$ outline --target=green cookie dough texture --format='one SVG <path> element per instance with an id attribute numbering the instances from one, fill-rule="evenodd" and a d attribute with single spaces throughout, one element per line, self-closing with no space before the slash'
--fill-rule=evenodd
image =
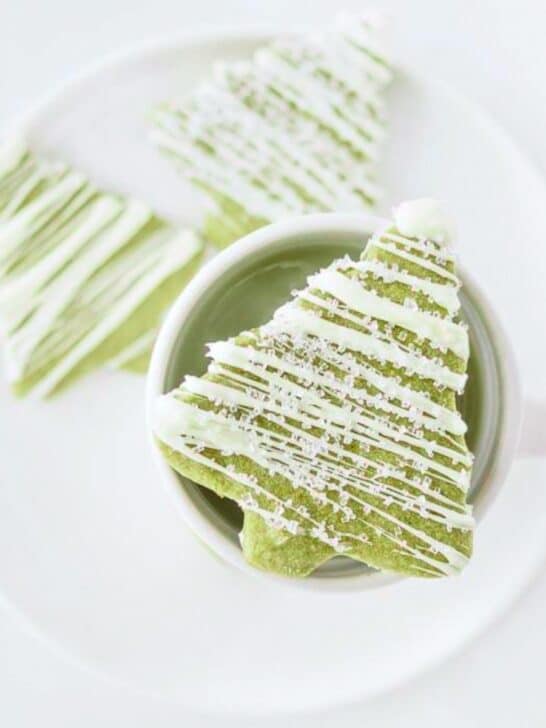
<path id="1" fill-rule="evenodd" d="M 379 193 L 376 182 L 376 164 L 385 130 L 382 95 L 393 74 L 381 46 L 378 26 L 369 16 L 339 16 L 334 27 L 323 34 L 282 36 L 256 52 L 250 61 L 217 64 L 212 79 L 183 100 L 162 105 L 152 112 L 152 141 L 172 158 L 186 178 L 208 198 L 211 209 L 204 222 L 203 235 L 220 248 L 268 222 L 290 215 L 324 211 L 362 211 L 374 206 Z"/>
<path id="2" fill-rule="evenodd" d="M 8 378 L 15 393 L 21 395 L 50 396 L 89 371 L 107 363 L 134 371 L 145 369 L 153 337 L 163 313 L 194 272 L 199 262 L 203 246 L 192 232 L 177 230 L 158 217 L 143 203 L 100 191 L 83 175 L 65 165 L 37 159 L 19 140 L 0 147 L 0 323 Z"/>
<path id="3" fill-rule="evenodd" d="M 460 320 L 459 283 L 436 202 L 423 200 L 401 205 L 391 226 L 371 238 L 359 261 L 343 258 L 308 279 L 308 285 L 277 311 L 269 323 L 225 341 L 209 344 L 211 362 L 204 377 L 187 376 L 180 387 L 156 400 L 153 428 L 163 454 L 174 470 L 221 496 L 235 500 L 245 513 L 241 544 L 246 559 L 257 567 L 288 576 L 305 576 L 334 556 L 343 555 L 380 569 L 405 575 L 436 577 L 459 573 L 471 554 L 474 522 L 466 498 L 473 459 L 463 439 L 467 428 L 456 408 L 456 396 L 464 390 L 469 349 L 467 326 Z M 435 239 L 423 237 L 430 230 Z"/>

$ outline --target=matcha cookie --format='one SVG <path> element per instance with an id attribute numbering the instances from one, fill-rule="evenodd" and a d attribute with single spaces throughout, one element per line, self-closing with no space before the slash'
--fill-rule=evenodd
<path id="1" fill-rule="evenodd" d="M 198 265 L 203 246 L 191 232 L 177 230 L 158 217 L 143 203 L 100 191 L 83 175 L 62 164 L 37 159 L 22 143 L 14 142 L 0 147 L 0 326 L 4 344 L 4 355 L 8 377 L 15 394 L 46 396 L 58 391 L 83 374 L 108 362 L 133 370 L 144 368 L 154 333 L 166 308 L 180 291 Z"/>
<path id="2" fill-rule="evenodd" d="M 436 577 L 456 574 L 466 565 L 472 549 L 473 518 L 466 500 L 473 458 L 464 441 L 466 426 L 456 408 L 456 396 L 464 390 L 469 349 L 467 326 L 460 320 L 459 281 L 448 245 L 449 226 L 435 201 L 421 200 L 399 206 L 393 224 L 371 238 L 359 261 L 343 258 L 317 273 L 262 327 L 208 346 L 211 362 L 204 377 L 187 376 L 180 387 L 156 400 L 153 427 L 163 454 L 174 469 L 198 484 L 236 501 L 246 514 L 241 541 L 246 560 L 258 567 L 289 576 L 305 576 L 326 560 L 341 554 L 376 568 L 406 575 Z"/>
<path id="3" fill-rule="evenodd" d="M 374 206 L 379 193 L 375 180 L 375 168 L 385 130 L 382 95 L 392 75 L 380 42 L 380 33 L 371 18 L 359 16 L 340 16 L 332 30 L 311 36 L 293 35 L 279 38 L 257 51 L 251 61 L 230 63 L 215 67 L 214 77 L 186 98 L 155 109 L 151 116 L 153 124 L 152 139 L 158 147 L 174 160 L 188 181 L 205 193 L 212 205 L 212 210 L 205 220 L 203 234 L 216 245 L 223 246 L 264 224 L 291 215 L 321 211 L 346 211 L 365 210 Z"/>

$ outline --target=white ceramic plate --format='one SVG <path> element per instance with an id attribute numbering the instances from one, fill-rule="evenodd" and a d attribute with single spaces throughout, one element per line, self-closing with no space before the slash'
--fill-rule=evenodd
<path id="1" fill-rule="evenodd" d="M 206 711 L 270 712 L 313 708 L 358 699 L 383 691 L 434 664 L 471 639 L 509 604 L 531 577 L 546 552 L 546 490 L 517 467 L 477 533 L 475 557 L 463 577 L 439 582 L 403 581 L 375 591 L 339 595 L 290 590 L 250 578 L 219 562 L 187 531 L 160 484 L 145 441 L 143 381 L 123 374 L 102 372 L 88 379 L 58 400 L 45 404 L 13 401 L 2 384 L 0 404 L 0 586 L 7 599 L 45 635 L 86 665 L 129 686 Z M 543 363 L 546 352 L 544 337 L 531 335 L 545 309 L 546 251 L 546 192 L 540 179 L 505 136 L 476 110 L 441 85 L 401 75 L 391 93 L 392 134 L 383 176 L 388 195 L 384 208 L 403 198 L 427 195 L 444 198 L 459 221 L 460 256 L 498 310 L 515 347 L 527 396 L 546 399 Z M 25 121 L 32 146 L 75 163 L 101 183 L 144 198 L 175 219 L 188 221 L 193 199 L 170 166 L 147 142 L 144 115 L 153 103 L 188 90 L 215 60 L 244 56 L 265 36 L 245 33 L 184 40 L 126 54 L 103 64 L 44 101 Z"/>

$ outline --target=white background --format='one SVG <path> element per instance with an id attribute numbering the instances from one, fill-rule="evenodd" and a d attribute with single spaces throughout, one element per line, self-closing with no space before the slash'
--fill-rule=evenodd
<path id="1" fill-rule="evenodd" d="M 199 28 L 257 24 L 285 28 L 304 23 L 323 24 L 340 8 L 361 9 L 365 3 L 348 0 L 153 0 L 139 3 L 135 0 L 0 0 L 0 125 L 25 108 L 48 89 L 106 53 L 147 40 Z M 391 17 L 397 57 L 423 71 L 448 81 L 498 119 L 537 167 L 546 175 L 546 92 L 545 5 L 542 0 L 456 0 L 370 0 L 369 5 L 386 11 Z M 374 726 L 443 726 L 519 726 L 542 728 L 546 723 L 546 699 L 543 682 L 546 641 L 546 571 L 506 618 L 477 640 L 470 650 L 396 692 L 363 705 L 320 716 L 276 719 L 271 726 Z M 123 692 L 73 666 L 29 634 L 24 624 L 0 605 L 0 724 L 15 728 L 35 726 L 123 727 L 205 726 L 205 718 L 185 714 L 182 708 Z M 530 464 L 520 465 L 522 477 L 535 477 L 545 471 Z M 239 721 L 238 726 L 254 726 L 257 720 Z M 224 719 L 210 725 L 232 725 Z"/>

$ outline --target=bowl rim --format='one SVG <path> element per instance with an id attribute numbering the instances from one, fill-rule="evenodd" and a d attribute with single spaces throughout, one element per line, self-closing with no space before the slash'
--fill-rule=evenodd
<path id="1" fill-rule="evenodd" d="M 384 228 L 390 221 L 377 216 L 365 213 L 333 213 L 302 215 L 267 225 L 248 234 L 224 249 L 202 267 L 173 303 L 160 328 L 152 353 L 146 381 L 146 427 L 153 458 L 161 476 L 161 480 L 186 524 L 198 539 L 224 561 L 255 577 L 282 585 L 295 586 L 313 591 L 344 592 L 369 590 L 400 581 L 404 577 L 383 572 L 327 578 L 310 575 L 304 579 L 292 579 L 257 569 L 245 560 L 241 549 L 222 534 L 181 485 L 179 477 L 162 456 L 152 431 L 152 409 L 155 398 L 165 392 L 164 386 L 172 351 L 183 326 L 203 294 L 231 268 L 253 253 L 273 249 L 288 239 L 312 235 L 355 234 L 364 238 Z M 522 418 L 522 399 L 519 375 L 515 357 L 503 328 L 493 308 L 473 279 L 462 267 L 458 265 L 467 289 L 472 290 L 472 300 L 478 300 L 490 328 L 495 334 L 495 348 L 499 352 L 503 397 L 500 415 L 502 425 L 499 446 L 499 454 L 486 477 L 487 486 L 475 506 L 475 514 L 479 521 L 497 496 L 516 454 Z"/>

